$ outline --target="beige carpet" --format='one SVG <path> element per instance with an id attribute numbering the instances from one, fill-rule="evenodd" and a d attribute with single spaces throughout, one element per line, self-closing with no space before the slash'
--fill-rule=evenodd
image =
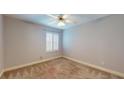
<path id="1" fill-rule="evenodd" d="M 6 72 L 4 74 L 2 77 L 4 79 L 114 79 L 118 78 L 117 79 L 121 78 L 121 77 L 105 72 L 89 67 L 83 65 L 72 61 L 64 58 L 60 58 L 53 60 L 38 64 L 22 68 Z"/>

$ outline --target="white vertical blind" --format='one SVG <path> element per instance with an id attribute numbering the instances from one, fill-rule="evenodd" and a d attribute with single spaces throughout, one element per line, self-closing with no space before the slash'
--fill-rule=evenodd
<path id="1" fill-rule="evenodd" d="M 59 44 L 59 39 L 58 34 L 54 34 L 53 37 L 53 43 L 54 47 L 53 45 L 53 50 L 56 51 L 58 50 L 58 44 L 59 46 L 58 42 Z"/>
<path id="2" fill-rule="evenodd" d="M 58 51 L 59 49 L 59 35 L 56 33 L 47 32 L 46 35 L 46 50 L 47 52 Z"/>
<path id="3" fill-rule="evenodd" d="M 50 51 L 48 52 L 52 51 L 52 45 L 53 47 L 52 42 L 52 33 L 46 33 L 46 51 Z"/>

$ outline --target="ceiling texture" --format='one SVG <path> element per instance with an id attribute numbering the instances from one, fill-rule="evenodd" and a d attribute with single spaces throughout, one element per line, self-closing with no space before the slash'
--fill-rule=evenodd
<path id="1" fill-rule="evenodd" d="M 57 23 L 56 19 L 55 19 L 51 17 L 47 14 L 8 14 L 10 15 L 6 15 L 17 19 L 18 19 L 34 23 L 42 25 L 44 25 L 55 28 L 61 29 L 65 30 L 63 29 L 68 29 L 74 27 L 74 26 L 78 26 L 78 25 L 82 24 L 95 20 L 108 16 L 108 14 L 65 14 L 68 16 L 67 19 L 72 21 L 72 23 L 66 23 L 65 26 L 58 26 Z M 59 16 L 59 14 L 51 14 L 54 16 Z"/>

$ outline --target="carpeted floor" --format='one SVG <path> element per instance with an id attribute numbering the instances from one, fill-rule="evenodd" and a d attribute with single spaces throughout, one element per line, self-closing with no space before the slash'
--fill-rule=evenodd
<path id="1" fill-rule="evenodd" d="M 37 64 L 30 66 L 14 70 L 3 73 L 5 74 L 1 77 L 4 79 L 114 79 L 118 78 L 117 79 L 121 78 L 121 77 L 105 72 L 89 67 L 83 65 L 72 61 L 64 58 L 60 58 L 53 60 L 38 64 Z"/>

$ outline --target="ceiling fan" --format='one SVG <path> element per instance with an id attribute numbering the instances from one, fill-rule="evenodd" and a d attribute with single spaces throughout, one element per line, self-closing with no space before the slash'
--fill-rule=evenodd
<path id="1" fill-rule="evenodd" d="M 69 20 L 69 17 L 70 15 L 66 15 L 66 14 L 60 14 L 60 15 L 52 15 L 52 14 L 48 14 L 48 16 L 54 18 L 55 20 L 54 22 L 57 22 L 57 25 L 61 27 L 65 26 L 66 24 L 68 24 L 68 23 L 74 23 L 74 22 L 72 22 L 71 20 Z M 53 22 L 52 22 L 53 23 Z"/>

